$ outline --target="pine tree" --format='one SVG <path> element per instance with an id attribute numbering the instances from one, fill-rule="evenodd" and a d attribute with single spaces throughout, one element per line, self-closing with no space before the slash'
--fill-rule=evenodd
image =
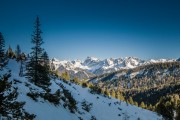
<path id="1" fill-rule="evenodd" d="M 0 31 L 0 70 L 6 65 L 7 61 L 6 57 L 5 56 L 5 47 L 4 49 L 5 45 L 5 42 L 2 34 Z"/>
<path id="2" fill-rule="evenodd" d="M 34 46 L 33 45 L 31 55 L 30 57 L 27 66 L 27 71 L 26 75 L 29 80 L 35 84 L 39 86 L 46 87 L 49 85 L 50 78 L 49 77 L 49 66 L 47 60 L 48 62 L 48 56 L 46 52 L 43 51 L 45 50 L 41 47 L 44 42 L 43 41 L 41 36 L 42 32 L 40 29 L 40 22 L 38 17 L 37 16 L 35 23 L 34 29 L 35 29 L 32 36 L 32 41 L 31 41 Z"/>
<path id="3" fill-rule="evenodd" d="M 42 64 L 47 67 L 48 70 L 50 70 L 50 66 L 49 59 L 47 52 L 45 52 L 47 51 L 43 52 L 42 57 Z"/>
<path id="4" fill-rule="evenodd" d="M 21 50 L 19 45 L 17 45 L 15 52 L 16 58 L 18 62 L 21 56 Z"/>
<path id="5" fill-rule="evenodd" d="M 50 84 L 50 76 L 49 78 L 50 69 L 49 58 L 47 52 L 44 52 L 42 56 L 42 59 L 41 66 L 42 64 L 41 69 L 42 67 L 41 74 L 43 79 L 40 81 L 43 86 L 48 87 Z"/>

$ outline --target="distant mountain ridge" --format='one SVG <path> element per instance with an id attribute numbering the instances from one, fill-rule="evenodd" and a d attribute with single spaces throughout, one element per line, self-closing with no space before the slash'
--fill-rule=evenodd
<path id="1" fill-rule="evenodd" d="M 142 60 L 138 58 L 134 57 L 116 58 L 111 58 L 102 60 L 95 57 L 87 57 L 84 61 L 78 60 L 69 61 L 65 60 L 62 61 L 55 58 L 51 59 L 50 61 L 52 70 L 58 70 L 59 72 L 59 74 L 61 74 L 66 71 L 69 73 L 71 78 L 78 77 L 76 78 L 83 79 L 87 79 L 89 78 L 97 75 L 101 75 L 106 73 L 110 73 L 123 69 L 130 69 L 145 65 L 149 64 L 158 63 L 173 62 L 178 60 L 174 59 L 159 59 L 155 60 L 155 59 L 146 60 Z"/>

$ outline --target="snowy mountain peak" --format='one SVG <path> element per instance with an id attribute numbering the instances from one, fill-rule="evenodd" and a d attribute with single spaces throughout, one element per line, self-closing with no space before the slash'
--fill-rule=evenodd
<path id="1" fill-rule="evenodd" d="M 95 57 L 92 57 L 88 56 L 85 61 L 88 60 L 94 61 L 98 61 L 101 60 Z"/>
<path id="2" fill-rule="evenodd" d="M 56 58 L 52 58 L 52 61 L 56 61 L 54 62 L 60 61 Z"/>
<path id="3" fill-rule="evenodd" d="M 51 65 L 54 66 L 53 68 L 61 70 L 61 72 L 64 71 L 69 71 L 69 72 L 72 76 L 72 78 L 78 74 L 78 77 L 80 73 L 86 74 L 86 78 L 87 78 L 93 75 L 101 75 L 101 74 L 114 72 L 123 69 L 129 69 L 144 65 L 155 63 L 166 62 L 172 62 L 176 60 L 172 59 L 170 60 L 164 59 L 160 59 L 156 60 L 152 59 L 148 60 L 142 60 L 136 57 L 115 58 L 112 58 L 101 60 L 95 57 L 90 57 L 88 56 L 85 60 L 84 62 L 80 60 L 66 61 L 61 61 L 55 58 L 52 59 Z M 91 75 L 89 74 L 90 72 L 91 74 Z"/>

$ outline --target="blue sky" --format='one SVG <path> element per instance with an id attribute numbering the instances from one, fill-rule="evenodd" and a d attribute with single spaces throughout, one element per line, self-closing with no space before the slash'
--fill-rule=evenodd
<path id="1" fill-rule="evenodd" d="M 45 43 L 43 46 L 47 51 L 50 57 L 55 57 L 61 59 L 80 59 L 84 60 L 87 56 L 94 56 L 102 59 L 111 57 L 115 58 L 119 57 L 134 56 L 142 59 L 159 58 L 179 58 L 180 56 L 180 1 L 176 0 L 28 0 L 0 0 L 0 30 L 3 34 L 6 41 L 6 46 L 11 45 L 14 49 L 18 43 L 20 45 L 22 50 L 28 53 L 32 45 L 31 42 L 31 36 L 33 29 L 35 19 L 37 15 L 39 16 L 42 24 L 41 28 L 43 32 L 42 36 Z"/>

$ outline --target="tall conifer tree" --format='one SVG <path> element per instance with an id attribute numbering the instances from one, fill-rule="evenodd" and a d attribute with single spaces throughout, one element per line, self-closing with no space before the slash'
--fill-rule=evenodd
<path id="1" fill-rule="evenodd" d="M 15 53 L 16 54 L 16 58 L 19 62 L 21 55 L 21 50 L 19 45 L 17 45 Z"/>
<path id="2" fill-rule="evenodd" d="M 0 31 L 0 69 L 2 69 L 5 64 L 5 57 L 6 59 L 5 54 L 5 47 L 4 49 L 5 45 L 5 42 L 2 34 Z"/>
<path id="3" fill-rule="evenodd" d="M 47 52 L 46 55 L 46 59 L 44 56 L 44 49 L 42 48 L 42 44 L 44 43 L 41 36 L 42 32 L 40 28 L 40 24 L 39 17 L 37 17 L 35 22 L 34 31 L 32 37 L 32 41 L 31 41 L 34 46 L 32 47 L 32 51 L 30 57 L 29 61 L 28 59 L 27 69 L 27 73 L 26 75 L 29 80 L 39 86 L 47 87 L 50 84 L 49 71 L 46 71 L 47 67 L 45 63 L 44 63 L 48 57 Z"/>

